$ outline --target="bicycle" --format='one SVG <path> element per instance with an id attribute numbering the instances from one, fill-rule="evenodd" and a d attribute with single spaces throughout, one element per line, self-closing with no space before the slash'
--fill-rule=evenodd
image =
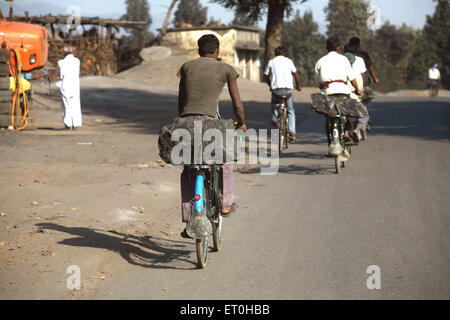
<path id="1" fill-rule="evenodd" d="M 208 250 L 208 242 L 211 235 L 213 239 L 213 247 L 215 252 L 220 251 L 221 247 L 222 231 L 222 220 L 218 189 L 219 185 L 219 168 L 217 164 L 211 165 L 191 165 L 190 168 L 196 171 L 195 176 L 194 208 L 192 216 L 187 226 L 186 231 L 196 242 L 196 246 L 197 260 L 199 268 L 206 268 Z"/>
<path id="2" fill-rule="evenodd" d="M 279 121 L 279 153 L 281 154 L 283 150 L 283 143 L 285 149 L 288 149 L 289 133 L 288 127 L 287 106 L 287 100 L 290 96 L 291 95 L 283 94 L 275 94 L 276 98 L 277 96 L 278 101 L 275 105 L 275 107 L 278 111 L 280 120 Z"/>
<path id="3" fill-rule="evenodd" d="M 438 96 L 439 88 L 439 82 L 438 80 L 430 79 L 428 80 L 429 92 L 429 96 L 431 97 Z"/>
<path id="4" fill-rule="evenodd" d="M 336 173 L 339 174 L 342 167 L 345 167 L 345 163 L 350 159 L 351 149 L 351 145 L 346 144 L 344 141 L 344 133 L 345 127 L 346 117 L 338 114 L 336 115 L 332 115 L 328 117 L 328 125 L 330 129 L 329 136 L 330 145 L 329 146 L 329 154 L 334 157 L 335 161 L 335 165 Z"/>

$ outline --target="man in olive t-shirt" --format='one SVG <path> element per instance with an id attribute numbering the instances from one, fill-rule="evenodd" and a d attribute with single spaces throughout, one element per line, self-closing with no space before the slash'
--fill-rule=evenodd
<path id="1" fill-rule="evenodd" d="M 202 56 L 200 58 L 186 62 L 180 69 L 179 74 L 180 78 L 179 105 L 179 112 L 180 116 L 192 114 L 200 114 L 214 117 L 218 117 L 218 100 L 225 84 L 229 83 L 238 78 L 238 74 L 233 67 L 214 58 Z"/>
<path id="2" fill-rule="evenodd" d="M 201 37 L 198 41 L 198 52 L 200 57 L 194 60 L 189 61 L 182 65 L 178 73 L 180 78 L 178 102 L 178 109 L 180 117 L 192 117 L 195 119 L 210 118 L 220 118 L 218 106 L 219 97 L 225 84 L 227 84 L 233 107 L 233 111 L 239 121 L 237 127 L 245 131 L 246 127 L 244 117 L 244 108 L 241 101 L 237 84 L 238 73 L 229 65 L 218 60 L 219 50 L 219 39 L 210 33 Z M 238 199 L 236 187 L 233 174 L 233 163 L 226 163 L 222 165 L 220 191 L 222 206 L 222 216 L 230 215 L 234 210 Z M 193 196 L 193 190 L 194 184 L 191 177 L 189 166 L 185 166 L 181 176 L 181 181 L 182 215 L 183 222 L 188 222 L 192 209 L 191 204 Z M 185 229 L 181 235 L 184 237 L 189 237 Z"/>

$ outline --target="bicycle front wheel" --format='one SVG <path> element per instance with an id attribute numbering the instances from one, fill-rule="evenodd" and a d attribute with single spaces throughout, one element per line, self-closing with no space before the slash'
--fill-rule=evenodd
<path id="1" fill-rule="evenodd" d="M 207 237 L 203 239 L 196 239 L 196 244 L 197 260 L 199 268 L 205 268 L 207 263 L 208 245 L 208 237 Z"/>
<path id="2" fill-rule="evenodd" d="M 287 143 L 286 134 L 287 130 L 286 125 L 286 116 L 283 111 L 282 109 L 280 112 L 280 121 L 279 140 L 279 152 L 281 155 L 284 143 Z"/>

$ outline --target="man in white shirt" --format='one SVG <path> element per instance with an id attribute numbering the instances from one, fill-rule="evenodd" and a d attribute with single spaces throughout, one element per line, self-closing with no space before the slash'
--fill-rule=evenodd
<path id="1" fill-rule="evenodd" d="M 433 66 L 428 72 L 428 80 L 430 88 L 431 95 L 436 96 L 438 95 L 439 85 L 439 81 L 441 78 L 440 72 L 438 68 L 438 64 L 437 63 L 433 65 Z"/>
<path id="2" fill-rule="evenodd" d="M 80 66 L 80 60 L 73 55 L 75 49 L 69 46 L 64 47 L 65 58 L 58 61 L 58 72 L 59 80 L 56 85 L 60 88 L 61 96 L 62 116 L 66 129 L 76 130 L 76 128 L 82 126 L 82 120 L 80 98 L 80 82 L 79 78 Z"/>
<path id="3" fill-rule="evenodd" d="M 321 90 L 321 93 L 327 95 L 349 95 L 353 92 L 347 84 L 348 80 L 353 86 L 357 95 L 361 95 L 362 91 L 359 87 L 356 79 L 357 77 L 348 59 L 339 53 L 341 50 L 341 45 L 338 37 L 334 36 L 327 40 L 327 49 L 329 53 L 325 56 L 319 59 L 315 67 L 315 79 Z M 346 121 L 345 136 L 349 139 L 349 131 L 351 131 L 352 127 L 351 121 Z M 326 126 L 327 138 L 329 135 L 328 119 L 327 119 Z"/>
<path id="4" fill-rule="evenodd" d="M 289 96 L 286 102 L 287 107 L 288 125 L 289 136 L 291 141 L 295 141 L 296 127 L 295 111 L 293 97 L 291 91 L 294 87 L 292 77 L 294 77 L 296 84 L 296 90 L 301 91 L 300 77 L 292 60 L 286 57 L 287 51 L 284 47 L 280 46 L 275 49 L 275 57 L 269 61 L 264 72 L 267 83 L 271 89 L 272 95 L 271 103 L 272 107 L 272 121 L 274 125 L 278 126 L 279 118 L 278 111 L 275 107 L 279 95 L 285 95 Z"/>

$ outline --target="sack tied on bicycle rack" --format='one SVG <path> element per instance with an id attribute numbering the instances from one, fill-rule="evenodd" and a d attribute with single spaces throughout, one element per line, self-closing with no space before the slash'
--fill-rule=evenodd
<path id="1" fill-rule="evenodd" d="M 345 95 L 333 96 L 328 96 L 324 94 L 320 93 L 316 93 L 311 95 L 312 101 L 311 107 L 313 111 L 321 114 L 330 116 L 339 114 L 345 116 L 350 117 L 361 118 L 369 115 L 366 106 L 362 103 L 355 100 Z"/>
<path id="2" fill-rule="evenodd" d="M 222 164 L 231 161 L 237 160 L 235 125 L 232 119 L 219 119 L 206 116 L 190 116 L 188 117 L 178 117 L 171 123 L 163 127 L 160 131 L 158 142 L 159 155 L 164 162 L 176 165 L 205 164 Z M 186 151 L 191 152 L 189 157 L 183 154 Z M 233 137 L 227 137 L 231 132 Z M 173 155 L 178 159 L 172 159 Z M 208 151 L 212 150 L 212 153 L 203 151 Z M 198 157 L 201 152 L 200 161 Z M 197 152 L 194 151 L 196 146 Z"/>

